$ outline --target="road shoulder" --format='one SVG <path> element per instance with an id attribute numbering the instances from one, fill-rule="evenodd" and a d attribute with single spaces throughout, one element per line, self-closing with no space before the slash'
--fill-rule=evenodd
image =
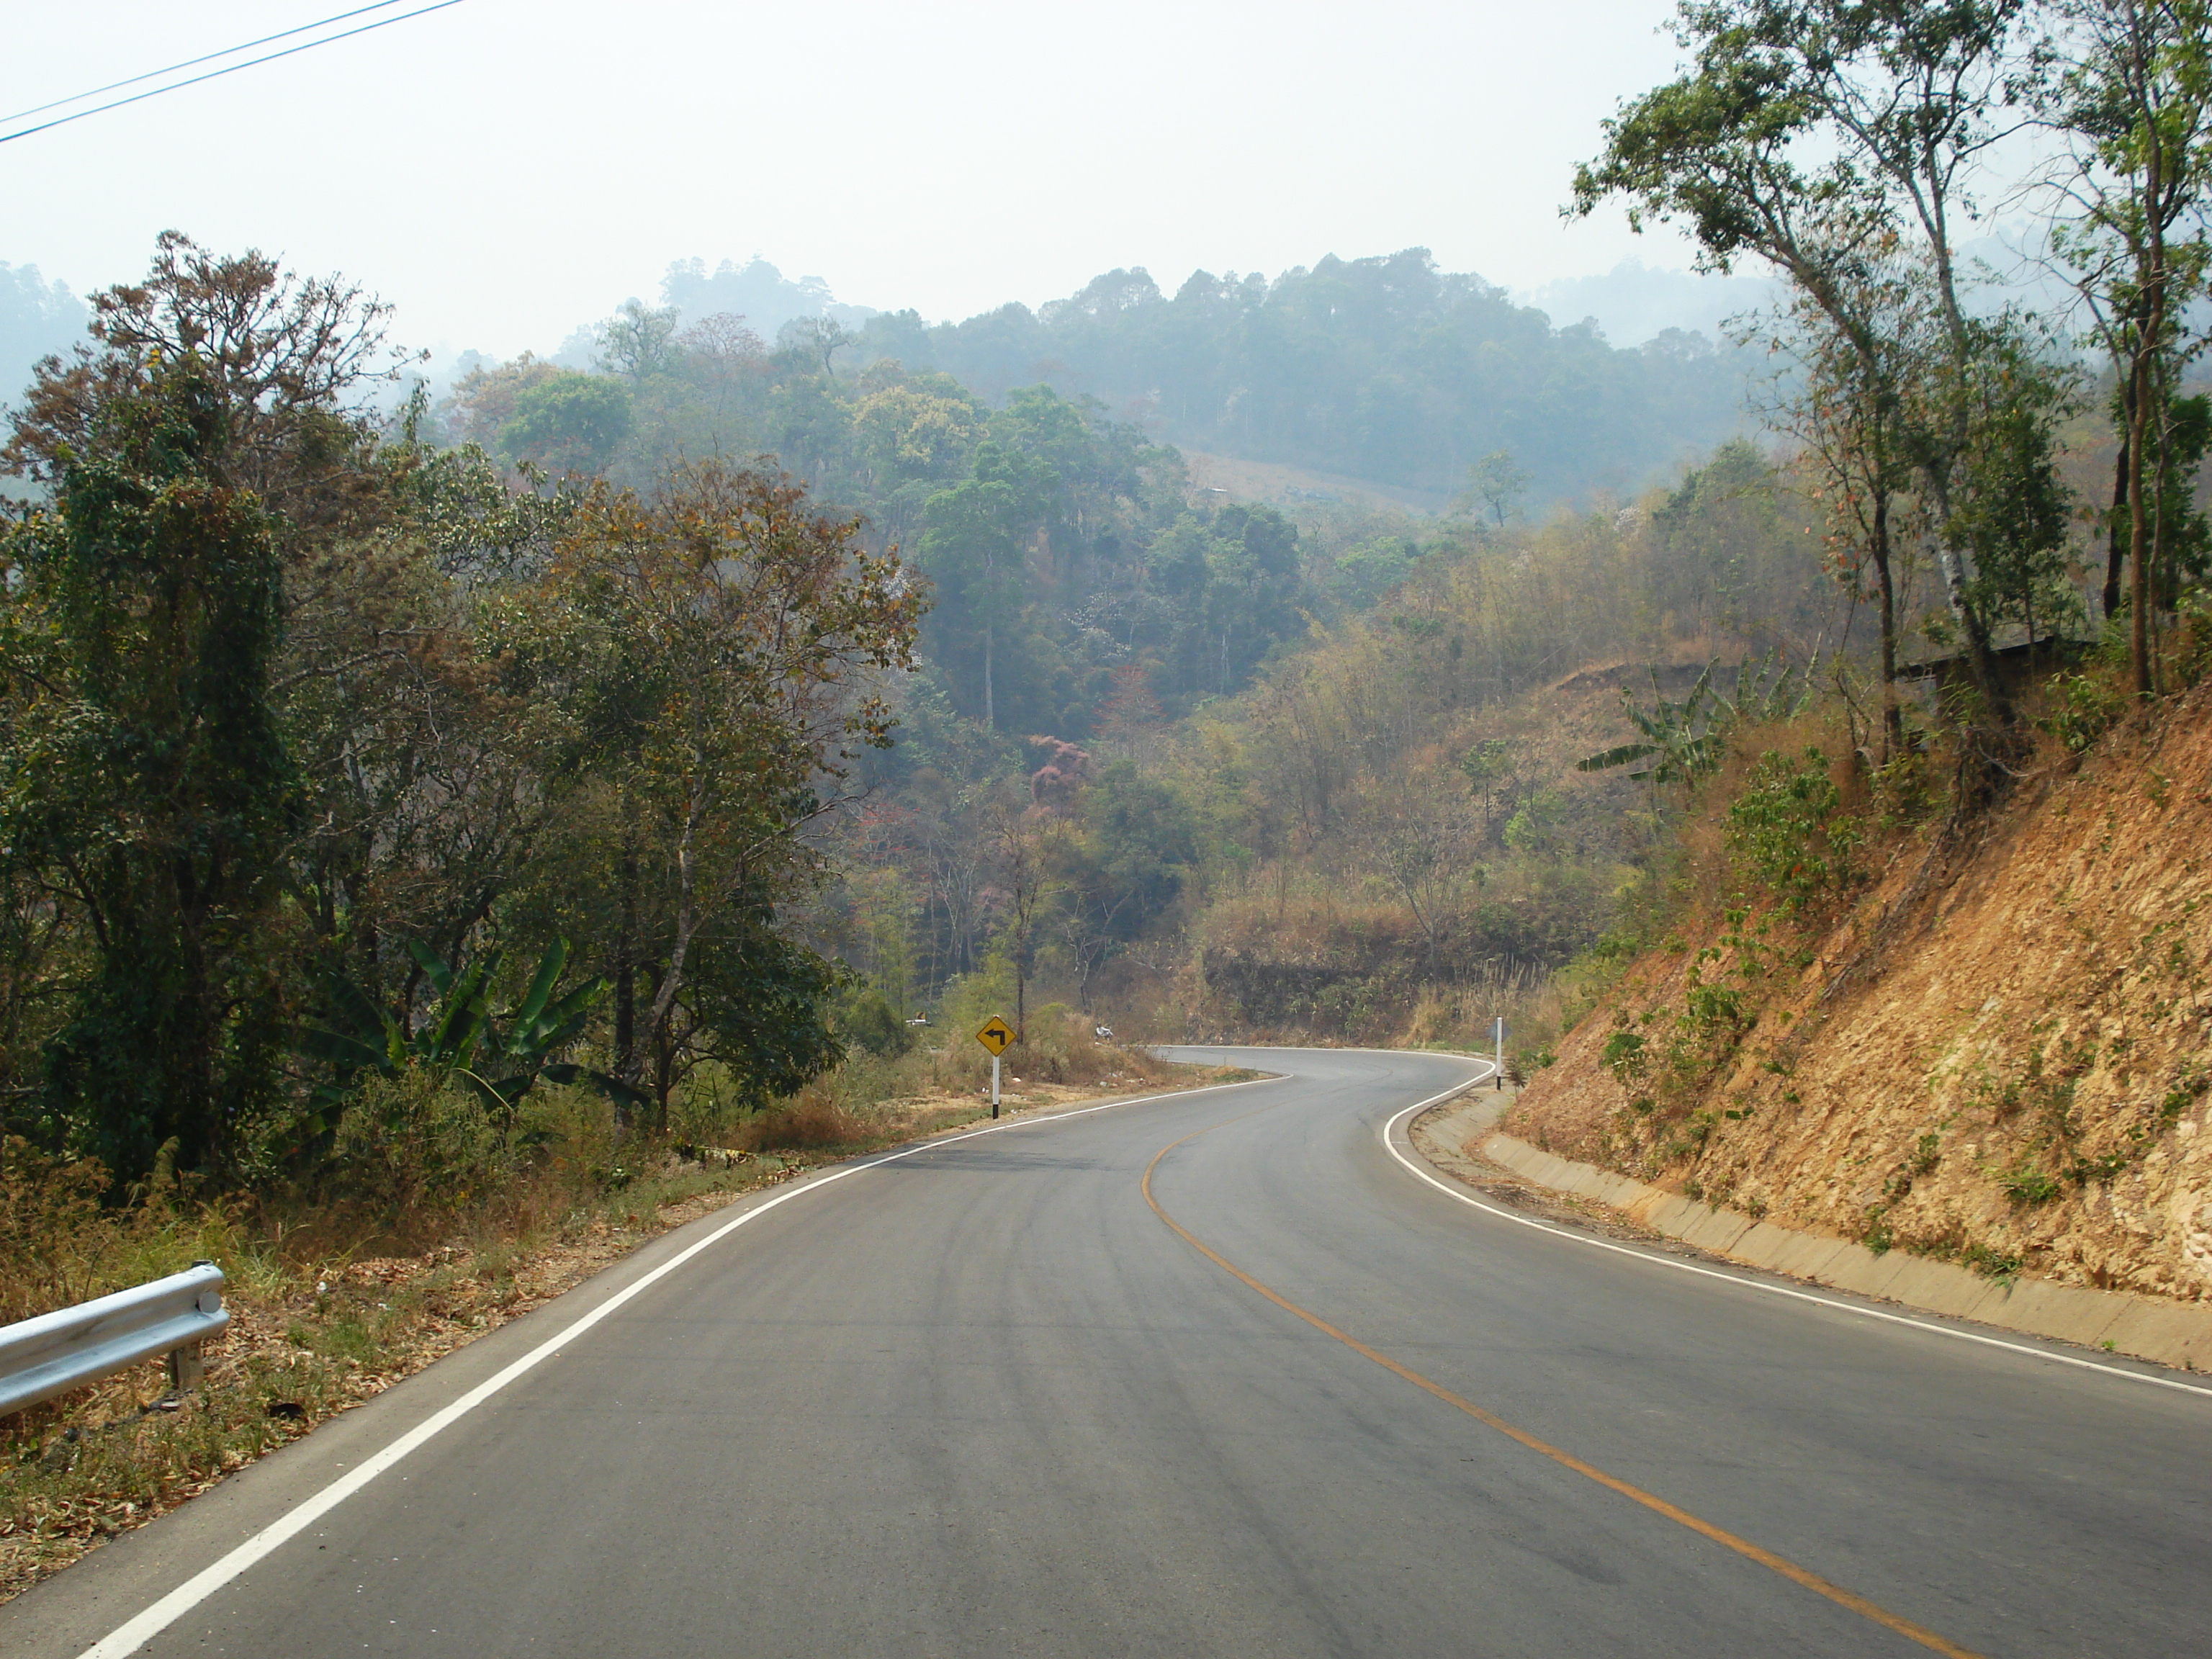
<path id="1" fill-rule="evenodd" d="M 1897 1251 L 1879 1253 L 1849 1240 L 1792 1230 L 1549 1153 L 1493 1127 L 1515 1096 L 1477 1090 L 1436 1106 L 1407 1127 L 1410 1146 L 1442 1176 L 1537 1219 L 1646 1243 L 1672 1255 L 1689 1253 L 1919 1312 L 2185 1371 L 2212 1371 L 2212 1308 L 2034 1280 L 1990 1279 L 1956 1266 Z"/>

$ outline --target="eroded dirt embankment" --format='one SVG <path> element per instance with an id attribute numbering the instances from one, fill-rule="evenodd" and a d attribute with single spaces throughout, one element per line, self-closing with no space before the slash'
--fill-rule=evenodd
<path id="1" fill-rule="evenodd" d="M 2212 1063 L 2212 687 L 2203 687 L 2111 735 L 2078 763 L 2047 755 L 2000 809 L 1960 836 L 1923 829 L 1878 854 L 1884 866 L 1838 921 L 1796 932 L 1780 923 L 1745 957 L 1746 926 L 1720 915 L 1726 880 L 1715 882 L 1714 912 L 1636 963 L 1605 1006 L 1581 1023 L 1501 1127 L 1541 1146 L 1779 1222 L 1959 1262 L 1996 1276 L 2020 1274 L 2193 1301 L 2212 1299 L 2212 1133 L 2205 1131 Z M 1692 989 L 1724 984 L 1741 1000 L 1741 1026 L 1698 1023 Z"/>

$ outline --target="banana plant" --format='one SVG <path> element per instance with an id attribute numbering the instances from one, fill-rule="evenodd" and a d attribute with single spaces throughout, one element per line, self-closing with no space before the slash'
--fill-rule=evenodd
<path id="1" fill-rule="evenodd" d="M 1655 672 L 1651 676 L 1655 708 L 1647 714 L 1624 687 L 1621 695 L 1626 716 L 1642 736 L 1577 762 L 1577 771 L 1595 772 L 1647 760 L 1654 763 L 1628 775 L 1634 781 L 1688 785 L 1719 769 L 1729 732 L 1739 724 L 1794 718 L 1808 706 L 1814 693 L 1817 650 L 1801 671 L 1788 663 L 1778 648 L 1765 658 L 1739 669 L 1734 698 L 1721 692 L 1712 684 L 1717 662 L 1709 662 L 1686 696 L 1678 703 L 1661 695 Z"/>
<path id="2" fill-rule="evenodd" d="M 1577 771 L 1596 772 L 1648 760 L 1654 763 L 1628 775 L 1634 781 L 1686 784 L 1717 769 L 1723 750 L 1725 721 L 1719 715 L 1726 702 L 1711 690 L 1712 665 L 1709 664 L 1682 702 L 1673 702 L 1661 694 L 1653 672 L 1654 708 L 1647 714 L 1624 688 L 1622 693 L 1625 713 L 1641 737 L 1577 762 Z"/>
<path id="3" fill-rule="evenodd" d="M 493 1113 L 511 1120 L 518 1102 L 542 1078 L 561 1084 L 582 1083 L 628 1104 L 643 1103 L 642 1092 L 597 1070 L 552 1060 L 552 1056 L 575 1040 L 609 987 L 597 978 L 556 999 L 554 994 L 568 955 L 566 941 L 556 939 L 546 951 L 520 1003 L 495 1017 L 489 1007 L 488 986 L 501 961 L 501 952 L 488 953 L 456 972 L 419 941 L 406 947 L 438 999 L 427 1018 L 411 1028 L 405 1010 L 386 1011 L 357 982 L 340 974 L 331 981 L 331 1024 L 306 1030 L 298 1046 L 304 1055 L 331 1066 L 334 1077 L 317 1092 L 325 1106 L 343 1103 L 367 1072 L 394 1078 L 412 1068 L 448 1075 L 464 1083 Z"/>
<path id="4" fill-rule="evenodd" d="M 517 1099 L 541 1077 L 562 1085 L 582 1083 L 625 1104 L 647 1104 L 645 1093 L 602 1072 L 553 1060 L 582 1033 L 592 1011 L 607 996 L 610 987 L 605 978 L 595 978 L 556 999 L 553 994 L 567 960 L 568 948 L 566 940 L 556 938 L 541 959 L 527 992 L 515 1007 L 486 1024 L 483 1042 L 504 1077 L 489 1086 L 507 1100 Z"/>

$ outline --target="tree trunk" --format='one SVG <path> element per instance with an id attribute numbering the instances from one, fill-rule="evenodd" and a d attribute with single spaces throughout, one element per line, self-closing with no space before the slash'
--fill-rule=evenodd
<path id="1" fill-rule="evenodd" d="M 2129 597 L 2130 611 L 2130 690 L 2138 697 L 2149 696 L 2152 687 L 2148 622 L 2150 605 L 2149 574 L 2152 549 L 2143 493 L 2143 455 L 2149 404 L 2148 386 L 2152 335 L 2146 333 L 2139 341 L 2133 371 L 2135 404 L 2130 414 L 2128 474 L 2130 545 Z M 2160 307 L 2153 305 L 2154 317 L 2158 317 Z"/>
<path id="2" fill-rule="evenodd" d="M 1968 595 L 1963 557 L 1948 535 L 1937 537 L 1936 553 L 1948 607 L 1964 635 L 1966 653 L 1976 687 L 1981 691 L 1990 715 L 2002 726 L 2013 724 L 2012 702 L 1999 677 L 1986 626 Z M 1940 520 L 1950 520 L 1948 479 L 1931 477 L 1930 483 Z"/>
<path id="3" fill-rule="evenodd" d="M 1901 709 L 1896 697 L 1896 621 L 1888 520 L 1889 499 L 1887 489 L 1876 493 L 1870 550 L 1876 568 L 1879 596 L 1881 697 L 1882 714 L 1882 759 L 1885 763 L 1902 753 L 1905 746 Z"/>
<path id="4" fill-rule="evenodd" d="M 2143 424 L 2148 417 L 2143 386 L 2149 368 L 2148 347 L 2141 347 L 2135 359 L 2135 389 L 2137 404 L 2128 417 L 2128 690 L 2141 697 L 2150 696 L 2150 526 L 2143 517 Z"/>
<path id="5" fill-rule="evenodd" d="M 654 1038 L 654 1073 L 653 1091 L 656 1104 L 653 1129 L 665 1133 L 668 1121 L 668 1108 L 675 1079 L 676 1056 L 674 1046 L 665 1028 Z"/>
<path id="6" fill-rule="evenodd" d="M 2130 678 L 2131 692 L 2139 698 L 2151 695 L 2154 679 L 2150 650 L 2151 569 L 2157 551 L 2147 516 L 2143 487 L 2143 463 L 2154 383 L 2154 363 L 2164 329 L 2166 276 L 2160 215 L 2166 201 L 2166 179 L 2159 123 L 2154 118 L 2142 121 L 2141 130 L 2145 141 L 2142 195 L 2144 234 L 2147 240 L 2143 289 L 2145 310 L 2142 330 L 2136 337 L 2133 374 L 2135 404 L 2130 413 Z"/>
<path id="7" fill-rule="evenodd" d="M 2014 719 L 2011 700 L 1999 677 L 1986 626 L 1967 591 L 1964 557 L 1948 532 L 1937 538 L 1937 556 L 1948 609 L 1965 633 L 1966 651 L 1977 687 L 1981 691 L 1989 713 L 2001 726 L 2011 726 Z M 1921 216 L 1929 238 L 1938 293 L 1954 366 L 1962 376 L 1972 355 L 1970 337 L 1956 289 L 1955 269 L 1948 238 L 1947 210 L 1939 184 L 1930 190 Z M 1950 494 L 1951 472 L 1966 452 L 1969 416 L 1964 403 L 1954 398 L 1948 452 L 1930 471 L 1931 494 L 1936 497 L 1940 521 L 1948 526 L 1951 519 Z"/>
<path id="8" fill-rule="evenodd" d="M 2119 614 L 2122 599 L 2122 580 L 2127 548 L 2122 532 L 2122 511 L 2130 501 L 2130 466 L 2134 425 L 2135 385 L 2132 373 L 2122 377 L 2122 431 L 2113 478 L 2112 511 L 2108 524 L 2106 568 L 2101 597 L 2102 615 L 2109 622 Z"/>
<path id="9" fill-rule="evenodd" d="M 618 865 L 619 921 L 614 965 L 614 1074 L 621 1078 L 629 1075 L 635 1051 L 635 962 L 637 949 L 637 902 L 638 866 L 635 846 L 626 843 Z"/>
<path id="10" fill-rule="evenodd" d="M 696 831 L 705 802 L 705 770 L 702 767 L 692 787 L 678 850 L 678 894 L 673 939 L 667 963 L 656 990 L 648 1016 L 647 1040 L 658 1045 L 667 1029 L 675 1000 L 682 987 L 689 947 L 702 921 L 696 886 Z M 623 1081 L 636 1084 L 637 1073 L 623 1074 Z"/>

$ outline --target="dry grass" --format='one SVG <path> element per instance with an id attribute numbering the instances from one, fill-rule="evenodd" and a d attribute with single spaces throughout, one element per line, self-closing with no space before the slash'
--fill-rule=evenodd
<path id="1" fill-rule="evenodd" d="M 1396 1041 L 1407 1046 L 1490 1054 L 1494 1048 L 1492 1020 L 1502 1017 L 1505 1021 L 1506 1058 L 1510 1073 L 1519 1079 L 1550 1063 L 1565 1029 L 1570 1006 L 1558 975 L 1534 969 L 1492 970 L 1471 984 L 1425 992 Z"/>
<path id="2" fill-rule="evenodd" d="M 752 1152 L 797 1149 L 817 1149 L 858 1145 L 869 1138 L 871 1125 L 831 1099 L 808 1092 L 785 1106 L 758 1115 L 744 1124 L 726 1143 L 733 1149 Z"/>
<path id="3" fill-rule="evenodd" d="M 732 1170 L 696 1170 L 663 1152 L 639 1176 L 584 1204 L 540 1172 L 494 1212 L 421 1254 L 373 1255 L 366 1237 L 352 1250 L 327 1249 L 331 1230 L 246 1224 L 247 1208 L 157 1194 L 136 1204 L 88 1212 L 74 1206 L 61 1228 L 0 1235 L 4 1262 L 49 1261 L 46 1306 L 61 1305 L 174 1271 L 203 1256 L 224 1266 L 231 1328 L 209 1346 L 204 1385 L 173 1400 L 161 1364 L 147 1364 L 0 1421 L 0 1598 L 15 1594 L 114 1534 L 174 1506 L 240 1467 L 467 1341 L 571 1287 L 655 1233 L 805 1169 L 805 1162 L 768 1158 Z M 17 1142 L 7 1148 L 11 1194 L 40 1184 L 39 1163 Z M 84 1185 L 82 1169 L 46 1167 L 45 1176 L 66 1191 Z M 426 1217 L 408 1218 L 405 1231 L 429 1224 Z M 562 1198 L 568 1212 L 547 1221 Z"/>
<path id="4" fill-rule="evenodd" d="M 987 1008 L 951 1007 L 933 1027 L 922 1029 L 916 1046 L 903 1055 L 887 1060 L 859 1053 L 798 1096 L 792 1108 L 816 1101 L 831 1103 L 866 1124 L 887 1111 L 896 1115 L 917 1100 L 988 1094 L 991 1056 L 969 1034 L 996 1003 Z M 1110 1086 L 1138 1088 L 1168 1083 L 1184 1074 L 1183 1069 L 1155 1060 L 1142 1049 L 1096 1037 L 1092 1019 L 1056 1002 L 1030 1008 L 1021 1040 L 1010 1046 L 1000 1060 L 1002 1087 L 1051 1085 L 1087 1090 Z"/>

